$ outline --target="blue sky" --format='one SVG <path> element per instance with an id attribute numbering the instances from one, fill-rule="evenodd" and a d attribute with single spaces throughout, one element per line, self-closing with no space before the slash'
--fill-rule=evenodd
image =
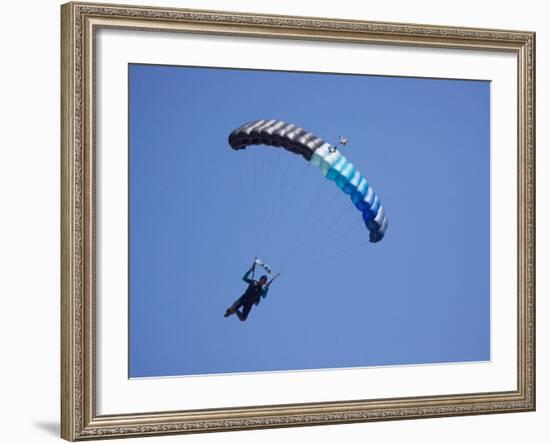
<path id="1" fill-rule="evenodd" d="M 136 65 L 129 65 L 130 147 L 130 294 L 130 377 L 140 377 L 473 361 L 490 359 L 489 237 L 489 158 L 490 82 L 474 81 Z M 348 197 L 303 159 L 284 150 L 264 147 L 233 151 L 226 142 L 229 133 L 244 122 L 264 118 L 291 121 L 333 143 L 343 134 L 352 141 L 341 151 L 364 175 L 380 197 L 390 220 L 385 239 L 376 244 L 368 243 L 368 232 Z M 256 253 L 282 275 L 246 322 L 222 317 L 225 310 L 247 287 L 241 280 Z"/>

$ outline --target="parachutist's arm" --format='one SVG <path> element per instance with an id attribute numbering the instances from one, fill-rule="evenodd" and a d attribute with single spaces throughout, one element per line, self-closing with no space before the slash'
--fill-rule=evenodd
<path id="1" fill-rule="evenodd" d="M 277 274 L 266 284 L 261 293 L 261 295 L 264 299 L 267 295 L 267 293 L 271 284 L 280 274 Z"/>
<path id="2" fill-rule="evenodd" d="M 249 284 L 253 283 L 253 280 L 250 278 L 249 277 L 252 272 L 253 272 L 253 268 L 250 268 L 243 277 L 242 280 L 247 283 Z"/>
<path id="3" fill-rule="evenodd" d="M 267 283 L 266 288 L 270 288 L 269 287 L 278 276 L 279 278 L 280 273 L 277 274 Z"/>

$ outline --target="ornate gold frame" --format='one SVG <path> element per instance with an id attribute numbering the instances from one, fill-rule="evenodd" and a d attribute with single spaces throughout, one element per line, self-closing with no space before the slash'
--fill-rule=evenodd
<path id="1" fill-rule="evenodd" d="M 61 251 L 62 272 L 61 327 L 61 436 L 68 440 L 184 433 L 359 422 L 535 410 L 535 34 L 531 32 L 480 29 L 282 16 L 98 4 L 68 3 L 61 7 L 62 28 L 61 49 L 62 102 Z M 518 62 L 518 378 L 516 391 L 455 395 L 232 408 L 108 416 L 98 416 L 95 411 L 94 330 L 95 259 L 94 82 L 94 32 L 105 27 L 124 29 L 349 42 L 506 51 L 516 53 Z"/>

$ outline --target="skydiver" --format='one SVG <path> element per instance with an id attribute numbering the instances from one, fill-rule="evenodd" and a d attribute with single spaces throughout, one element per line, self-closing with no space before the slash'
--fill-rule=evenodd
<path id="1" fill-rule="evenodd" d="M 240 321 L 245 321 L 247 318 L 253 305 L 258 305 L 261 299 L 266 297 L 270 286 L 273 281 L 277 276 L 273 277 L 268 283 L 268 278 L 266 275 L 262 275 L 258 281 L 255 280 L 249 276 L 255 271 L 256 262 L 255 261 L 251 268 L 245 274 L 242 279 L 248 286 L 244 294 L 237 299 L 225 312 L 224 317 L 227 317 L 233 314 L 236 314 Z M 242 311 L 238 309 L 242 307 Z"/>

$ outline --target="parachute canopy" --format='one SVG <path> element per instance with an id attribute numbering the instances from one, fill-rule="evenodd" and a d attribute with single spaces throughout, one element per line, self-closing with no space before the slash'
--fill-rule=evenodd
<path id="1" fill-rule="evenodd" d="M 370 233 L 369 238 L 371 242 L 378 242 L 383 238 L 388 225 L 388 219 L 380 200 L 361 173 L 333 146 L 314 134 L 294 124 L 278 120 L 259 120 L 247 123 L 236 129 L 229 136 L 228 141 L 231 147 L 236 150 L 244 149 L 253 145 L 263 145 L 277 147 L 281 147 L 290 152 L 301 155 L 307 161 L 320 168 L 322 174 L 328 179 L 334 181 L 341 190 L 350 196 L 352 202 L 361 213 L 366 226 Z"/>

